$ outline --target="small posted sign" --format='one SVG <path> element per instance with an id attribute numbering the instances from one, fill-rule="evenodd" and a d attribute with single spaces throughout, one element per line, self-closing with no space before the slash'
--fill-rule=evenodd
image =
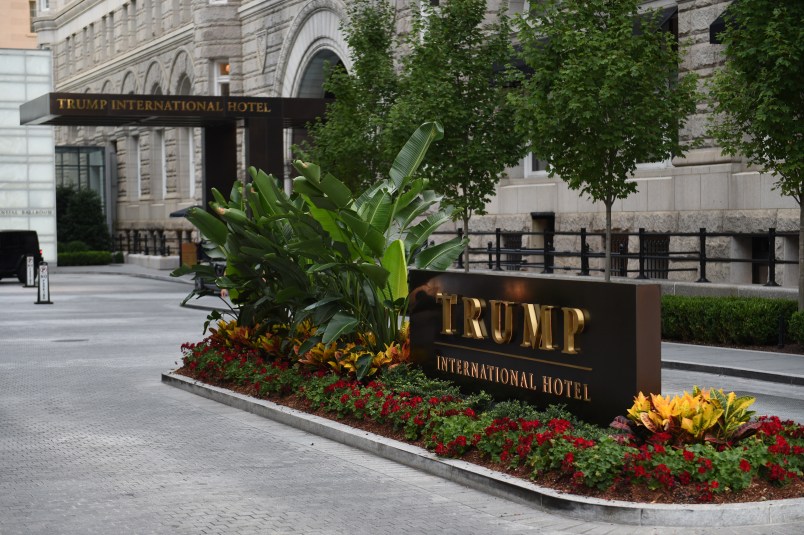
<path id="1" fill-rule="evenodd" d="M 33 287 L 35 284 L 35 264 L 33 256 L 26 256 L 26 280 L 25 287 Z"/>
<path id="2" fill-rule="evenodd" d="M 50 293 L 48 273 L 48 263 L 42 262 L 39 266 L 39 275 L 38 296 L 35 304 L 53 304 L 50 300 Z"/>

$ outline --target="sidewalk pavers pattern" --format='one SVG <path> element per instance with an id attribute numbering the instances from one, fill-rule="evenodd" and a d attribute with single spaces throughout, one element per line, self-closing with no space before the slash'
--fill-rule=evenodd
<path id="1" fill-rule="evenodd" d="M 160 374 L 175 367 L 181 342 L 199 339 L 206 312 L 177 307 L 189 288 L 181 284 L 116 275 L 86 276 L 57 271 L 51 277 L 51 306 L 34 306 L 35 292 L 8 281 L 0 281 L 0 534 L 35 533 L 439 533 L 708 533 L 707 527 L 663 529 L 579 521 L 485 494 L 319 437 L 162 385 Z M 721 528 L 717 533 L 801 533 L 803 525 Z"/>

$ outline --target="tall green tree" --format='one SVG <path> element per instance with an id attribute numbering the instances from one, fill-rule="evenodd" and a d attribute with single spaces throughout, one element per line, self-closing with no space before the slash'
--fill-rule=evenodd
<path id="1" fill-rule="evenodd" d="M 611 213 L 614 202 L 636 191 L 637 185 L 629 179 L 639 162 L 661 161 L 684 152 L 677 132 L 696 107 L 696 79 L 691 73 L 679 78 L 677 72 L 680 55 L 674 36 L 642 18 L 641 31 L 634 31 L 639 0 L 548 0 L 531 4 L 531 11 L 517 21 L 524 60 L 536 72 L 522 86 L 523 91 L 515 100 L 519 110 L 517 128 L 529 138 L 532 151 L 550 163 L 550 176 L 559 175 L 570 187 L 604 204 L 606 212 L 605 279 L 610 280 Z"/>
<path id="2" fill-rule="evenodd" d="M 92 250 L 104 251 L 111 249 L 111 239 L 103 211 L 101 199 L 98 193 L 88 188 L 78 190 L 68 186 L 60 186 L 56 188 L 57 208 L 57 236 L 60 243 L 79 241 L 83 242 Z"/>
<path id="3" fill-rule="evenodd" d="M 507 100 L 513 75 L 501 67 L 508 64 L 512 56 L 510 21 L 502 10 L 494 23 L 486 23 L 486 0 L 451 0 L 437 7 L 424 6 L 424 16 L 416 20 L 406 42 L 411 52 L 404 58 L 399 96 L 391 112 L 392 145 L 398 146 L 408 132 L 423 122 L 437 120 L 444 126 L 445 138 L 429 151 L 421 173 L 428 178 L 433 189 L 444 196 L 444 202 L 451 204 L 462 221 L 465 236 L 472 214 L 485 214 L 485 206 L 490 199 L 505 168 L 515 164 L 524 152 L 521 137 L 511 130 L 515 113 L 513 105 Z"/>
<path id="4" fill-rule="evenodd" d="M 710 132 L 726 154 L 745 156 L 749 162 L 776 177 L 776 187 L 785 195 L 793 197 L 800 207 L 799 254 L 799 309 L 804 311 L 804 208 L 801 203 L 804 192 L 804 89 L 804 2 L 763 0 L 739 0 L 728 7 L 726 31 L 722 34 L 726 60 L 724 67 L 715 73 L 709 88 L 715 115 Z"/>
<path id="5" fill-rule="evenodd" d="M 348 18 L 342 29 L 351 51 L 352 71 L 348 72 L 343 67 L 331 67 L 323 87 L 337 99 L 327 107 L 326 121 L 317 121 L 309 130 L 311 142 L 303 145 L 305 156 L 340 177 L 351 189 L 359 189 L 375 182 L 390 168 L 399 146 L 392 146 L 384 141 L 385 130 L 390 109 L 397 97 L 398 74 L 394 64 L 396 12 L 394 6 L 386 0 L 353 0 L 348 9 Z"/>

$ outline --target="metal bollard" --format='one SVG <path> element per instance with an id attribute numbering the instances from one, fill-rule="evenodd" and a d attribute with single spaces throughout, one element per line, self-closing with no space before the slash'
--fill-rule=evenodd
<path id="1" fill-rule="evenodd" d="M 53 304 L 50 300 L 50 293 L 48 273 L 48 265 L 45 261 L 39 264 L 39 281 L 37 299 L 36 304 Z"/>
<path id="2" fill-rule="evenodd" d="M 26 278 L 25 287 L 35 287 L 35 269 L 34 271 L 35 264 L 33 256 L 26 256 Z"/>

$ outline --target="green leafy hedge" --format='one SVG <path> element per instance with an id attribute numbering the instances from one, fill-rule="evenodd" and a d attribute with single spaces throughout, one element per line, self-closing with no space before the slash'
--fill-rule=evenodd
<path id="1" fill-rule="evenodd" d="M 58 266 L 75 266 L 98 265 L 107 265 L 112 263 L 112 253 L 108 251 L 81 251 L 83 252 L 58 253 Z"/>
<path id="2" fill-rule="evenodd" d="M 799 344 L 804 344 L 804 312 L 796 311 L 791 316 L 788 326 L 788 334 L 789 338 Z"/>
<path id="3" fill-rule="evenodd" d="M 791 317 L 798 310 L 796 301 L 779 299 L 726 297 L 700 297 L 667 295 L 662 297 L 662 337 L 669 340 L 748 345 L 768 345 L 777 343 L 781 319 L 786 330 Z M 796 341 L 804 339 L 804 321 L 800 321 L 802 334 Z"/>

